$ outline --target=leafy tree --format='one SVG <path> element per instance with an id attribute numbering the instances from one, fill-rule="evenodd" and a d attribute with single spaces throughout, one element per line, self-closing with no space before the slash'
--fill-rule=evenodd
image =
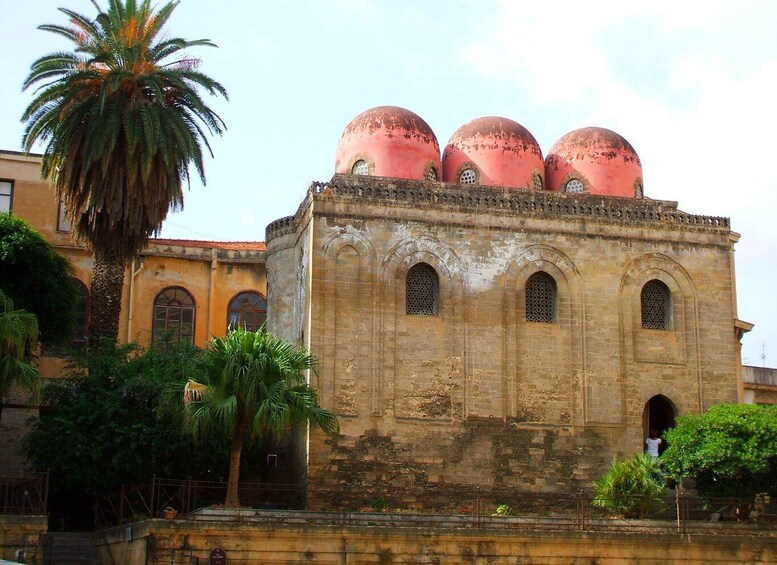
<path id="1" fill-rule="evenodd" d="M 68 342 L 72 337 L 78 291 L 73 282 L 74 272 L 71 264 L 50 245 L 40 233 L 35 230 L 25 221 L 9 214 L 0 213 L 0 288 L 20 308 L 35 315 L 38 320 L 41 341 L 48 345 Z"/>
<path id="2" fill-rule="evenodd" d="M 661 500 L 665 492 L 664 482 L 659 471 L 659 464 L 657 458 L 642 453 L 638 453 L 630 457 L 622 460 L 614 459 L 608 472 L 594 483 L 596 495 L 594 504 L 626 517 L 644 517 L 649 513 L 652 506 Z"/>
<path id="3" fill-rule="evenodd" d="M 162 31 L 178 2 L 167 2 L 156 10 L 149 0 L 110 0 L 106 12 L 93 1 L 99 12 L 94 20 L 67 9 L 59 8 L 70 19 L 69 26 L 49 24 L 38 27 L 65 37 L 74 43 L 74 50 L 51 53 L 34 62 L 23 88 L 37 87 L 34 97 L 21 119 L 27 122 L 22 144 L 29 152 L 36 142 L 46 142 L 42 165 L 43 176 L 51 179 L 67 209 L 76 234 L 93 248 L 94 256 L 89 338 L 94 343 L 104 338 L 116 341 L 125 265 L 160 227 L 169 210 L 183 206 L 182 180 L 189 179 L 189 164 L 193 164 L 204 184 L 202 144 L 210 151 L 205 132 L 221 134 L 225 128 L 221 119 L 203 102 L 198 90 L 227 97 L 223 86 L 198 70 L 199 60 L 185 56 L 184 49 L 201 46 L 214 46 L 208 39 L 190 40 L 166 37 Z"/>
<path id="4" fill-rule="evenodd" d="M 132 345 L 91 349 L 75 362 L 68 377 L 51 383 L 43 389 L 43 403 L 48 406 L 34 423 L 24 442 L 25 452 L 36 470 L 50 469 L 53 512 L 88 515 L 94 497 L 117 493 L 122 485 L 131 486 L 148 481 L 153 474 L 166 477 L 222 481 L 226 477 L 229 443 L 216 437 L 203 445 L 197 445 L 182 432 L 183 412 L 179 394 L 171 404 L 166 393 L 170 389 L 180 390 L 187 378 L 199 371 L 201 351 L 186 345 L 172 345 L 144 350 Z M 61 508 L 63 499 L 67 501 L 67 508 Z M 83 509 L 74 513 L 73 508 Z"/>
<path id="5" fill-rule="evenodd" d="M 339 429 L 335 415 L 318 406 L 316 391 L 305 381 L 304 371 L 315 368 L 315 360 L 311 353 L 269 333 L 262 327 L 255 333 L 242 330 L 231 330 L 226 337 L 212 339 L 204 358 L 208 379 L 201 399 L 190 402 L 187 406 L 187 428 L 195 438 L 209 437 L 213 431 L 231 439 L 229 475 L 225 507 L 239 507 L 238 489 L 241 453 L 246 440 L 263 441 L 277 441 L 296 425 L 308 422 L 320 428 L 327 434 L 335 434 Z"/>
<path id="6" fill-rule="evenodd" d="M 713 497 L 751 497 L 760 492 L 768 492 L 777 496 L 777 406 L 741 405 L 715 405 L 703 414 L 691 414 L 678 418 L 678 426 L 667 431 L 666 436 L 669 446 L 660 459 L 670 476 L 678 479 L 688 477 L 694 479 L 700 494 Z"/>
<path id="7" fill-rule="evenodd" d="M 38 334 L 37 320 L 34 315 L 22 310 L 15 310 L 13 301 L 0 290 L 0 423 L 2 419 L 2 410 L 3 402 L 14 384 L 27 390 L 36 396 L 40 385 L 40 375 L 37 369 L 29 363 L 32 352 L 37 342 Z"/>

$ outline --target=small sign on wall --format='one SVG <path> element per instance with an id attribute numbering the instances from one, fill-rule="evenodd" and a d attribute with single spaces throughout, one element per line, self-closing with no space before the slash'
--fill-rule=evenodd
<path id="1" fill-rule="evenodd" d="M 221 548 L 217 547 L 212 550 L 209 557 L 209 565 L 226 565 L 228 560 L 226 552 Z"/>

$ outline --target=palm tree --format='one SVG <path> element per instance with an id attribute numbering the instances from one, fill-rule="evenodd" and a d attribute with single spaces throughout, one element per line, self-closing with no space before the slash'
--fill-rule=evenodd
<path id="1" fill-rule="evenodd" d="M 305 374 L 307 370 L 315 370 L 315 359 L 310 352 L 268 332 L 262 327 L 256 332 L 234 329 L 222 338 L 214 338 L 205 354 L 208 382 L 199 388 L 195 382 L 187 385 L 186 421 L 188 430 L 196 439 L 216 430 L 231 438 L 230 465 L 225 507 L 239 507 L 238 490 L 241 453 L 245 441 L 277 441 L 296 425 L 307 422 L 320 428 L 329 435 L 337 433 L 339 429 L 335 414 L 318 406 L 316 391 L 306 382 Z"/>
<path id="2" fill-rule="evenodd" d="M 223 121 L 204 102 L 198 90 L 228 97 L 222 85 L 197 70 L 200 62 L 184 55 L 185 48 L 215 45 L 206 39 L 193 40 L 163 37 L 162 30 L 178 3 L 174 0 L 155 9 L 149 0 L 110 0 L 106 12 L 93 0 L 98 13 L 94 20 L 62 7 L 60 11 L 69 17 L 69 26 L 46 24 L 38 28 L 61 35 L 74 43 L 74 50 L 51 53 L 34 62 L 23 89 L 36 85 L 34 98 L 21 119 L 26 122 L 22 146 L 29 152 L 36 142 L 46 142 L 41 174 L 51 180 L 66 207 L 76 234 L 94 250 L 94 272 L 91 290 L 90 341 L 117 337 L 125 264 L 146 245 L 150 236 L 158 231 L 169 210 L 183 207 L 182 181 L 189 180 L 189 167 L 192 163 L 204 184 L 202 144 L 210 151 L 205 132 L 221 134 L 225 128 Z"/>
<path id="3" fill-rule="evenodd" d="M 40 375 L 37 369 L 29 363 L 32 352 L 37 343 L 38 331 L 37 319 L 34 315 L 23 310 L 15 310 L 12 300 L 0 290 L 0 422 L 2 418 L 2 405 L 12 386 L 17 385 L 27 390 L 37 397 L 40 385 Z"/>

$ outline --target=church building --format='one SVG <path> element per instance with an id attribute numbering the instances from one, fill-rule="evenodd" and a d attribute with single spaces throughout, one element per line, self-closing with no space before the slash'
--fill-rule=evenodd
<path id="1" fill-rule="evenodd" d="M 695 215 L 678 210 L 677 203 L 647 198 L 640 159 L 628 140 L 604 128 L 585 128 L 563 135 L 545 155 L 530 132 L 509 118 L 476 118 L 455 132 L 441 154 L 436 134 L 420 116 L 398 107 L 377 107 L 358 115 L 345 129 L 336 150 L 335 176 L 328 182 L 314 182 L 294 215 L 272 222 L 266 230 L 269 330 L 312 349 L 321 362 L 313 384 L 319 388 L 321 404 L 339 415 L 342 435 L 332 440 L 311 431 L 308 446 L 308 497 L 321 503 L 344 506 L 363 500 L 366 492 L 398 492 L 429 506 L 465 488 L 555 492 L 587 487 L 606 470 L 613 456 L 640 452 L 649 430 L 672 427 L 678 415 L 703 411 L 713 404 L 742 402 L 739 338 L 751 325 L 737 320 L 734 263 L 735 234 L 726 218 Z"/>

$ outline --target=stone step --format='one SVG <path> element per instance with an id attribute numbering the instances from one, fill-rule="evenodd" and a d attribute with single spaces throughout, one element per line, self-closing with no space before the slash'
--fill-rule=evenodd
<path id="1" fill-rule="evenodd" d="M 46 546 L 46 557 L 44 562 L 60 565 L 101 565 L 101 561 L 98 555 L 92 538 L 92 534 L 88 533 L 50 533 L 48 539 Z"/>

